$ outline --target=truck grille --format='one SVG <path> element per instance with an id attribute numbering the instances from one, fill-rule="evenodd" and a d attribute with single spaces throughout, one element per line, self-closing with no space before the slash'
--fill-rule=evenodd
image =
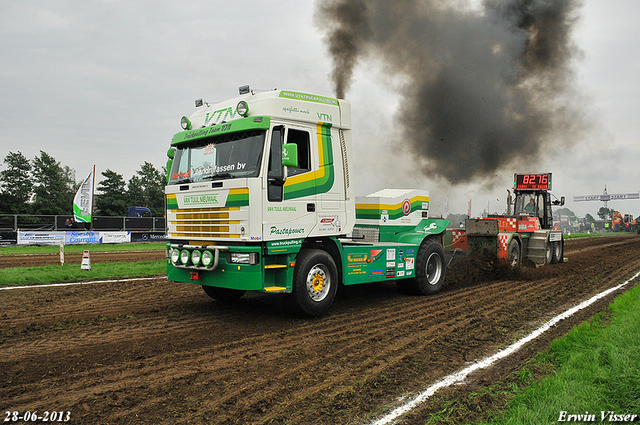
<path id="1" fill-rule="evenodd" d="M 168 210 L 168 232 L 169 238 L 174 238 L 194 240 L 209 240 L 213 238 L 239 238 L 245 234 L 248 229 L 248 214 L 247 207 L 227 207 L 215 208 L 178 209 Z"/>

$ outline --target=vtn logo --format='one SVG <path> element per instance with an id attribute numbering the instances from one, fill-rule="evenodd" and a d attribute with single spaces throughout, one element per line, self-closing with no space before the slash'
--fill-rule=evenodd
<path id="1" fill-rule="evenodd" d="M 332 122 L 332 116 L 328 114 L 324 113 L 317 113 L 318 119 L 323 122 L 330 121 Z"/>

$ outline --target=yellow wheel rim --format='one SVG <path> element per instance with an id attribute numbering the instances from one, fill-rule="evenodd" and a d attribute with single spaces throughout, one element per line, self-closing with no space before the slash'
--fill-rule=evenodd
<path id="1" fill-rule="evenodd" d="M 312 301 L 319 302 L 325 299 L 329 293 L 331 288 L 332 282 L 327 266 L 323 264 L 316 264 L 308 271 L 306 282 L 306 286 L 307 294 Z"/>
<path id="2" fill-rule="evenodd" d="M 313 290 L 317 292 L 321 291 L 324 285 L 324 279 L 322 275 L 318 274 L 316 274 L 313 278 L 312 282 Z"/>

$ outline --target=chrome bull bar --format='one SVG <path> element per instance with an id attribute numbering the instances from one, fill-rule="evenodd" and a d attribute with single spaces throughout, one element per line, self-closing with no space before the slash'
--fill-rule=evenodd
<path id="1" fill-rule="evenodd" d="M 230 250 L 229 246 L 211 245 L 213 246 L 204 245 L 174 244 L 170 244 L 170 246 L 166 253 L 166 257 L 170 260 L 172 265 L 177 268 L 192 270 L 198 270 L 211 271 L 216 269 L 219 263 L 220 252 Z M 206 251 L 212 252 L 214 256 L 213 262 L 210 266 L 197 265 L 191 264 L 191 253 L 195 250 L 201 251 L 201 255 Z M 180 252 L 185 249 L 190 252 L 188 264 L 183 264 L 180 259 L 174 262 L 171 257 L 171 253 L 175 248 Z"/>

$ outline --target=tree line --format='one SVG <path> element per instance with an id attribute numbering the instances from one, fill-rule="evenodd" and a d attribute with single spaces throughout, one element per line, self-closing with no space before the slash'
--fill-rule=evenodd
<path id="1" fill-rule="evenodd" d="M 63 215 L 71 215 L 73 211 L 73 199 L 82 181 L 76 182 L 75 170 L 63 165 L 49 154 L 41 150 L 39 155 L 30 160 L 20 152 L 10 152 L 3 160 L 4 169 L 0 173 L 0 213 L 7 214 Z M 94 199 L 94 215 L 107 216 L 126 216 L 128 206 L 144 206 L 149 208 L 153 216 L 164 216 L 164 188 L 166 181 L 166 171 L 164 167 L 157 169 L 152 163 L 145 162 L 126 183 L 122 175 L 108 169 L 102 172 L 103 179 L 99 181 L 96 175 L 96 195 Z"/>

